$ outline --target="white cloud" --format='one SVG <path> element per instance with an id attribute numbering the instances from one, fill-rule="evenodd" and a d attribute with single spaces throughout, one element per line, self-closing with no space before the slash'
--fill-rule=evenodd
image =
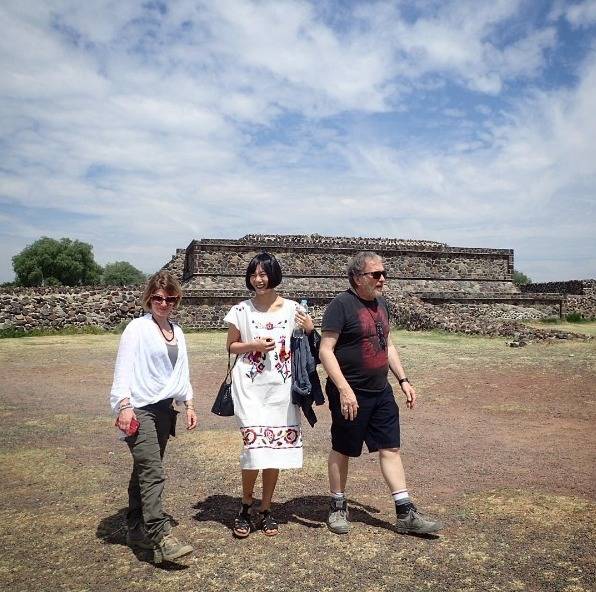
<path id="1" fill-rule="evenodd" d="M 586 0 L 582 2 L 568 6 L 564 12 L 566 19 L 575 27 L 579 28 L 592 26 L 592 25 L 596 24 L 596 0 Z"/>
<path id="2" fill-rule="evenodd" d="M 556 26 L 522 22 L 523 1 L 417 3 L 422 9 L 417 19 L 405 18 L 396 2 L 356 3 L 353 9 L 331 3 L 232 0 L 168 3 L 164 15 L 143 2 L 75 2 L 70 0 L 46 5 L 28 1 L 0 7 L 6 33 L 1 39 L 0 124 L 4 152 L 0 183 L 0 199 L 12 213 L 0 223 L 14 238 L 1 266 L 8 271 L 10 255 L 39 235 L 72 236 L 93 243 L 99 261 L 122 259 L 117 253 L 131 253 L 135 264 L 150 272 L 177 248 L 200 236 L 235 236 L 254 231 L 381 235 L 388 234 L 461 243 L 462 232 L 473 246 L 510 246 L 508 236 L 521 241 L 536 214 L 541 221 L 566 217 L 561 234 L 573 243 L 589 240 L 581 207 L 593 208 L 595 119 L 591 107 L 596 91 L 596 67 L 587 61 L 576 89 L 512 93 L 507 104 L 495 102 L 506 87 L 541 76 L 546 51 L 557 47 Z M 416 137 L 401 123 L 389 122 L 385 131 L 370 116 L 390 117 L 413 110 L 419 101 L 431 97 L 437 101 L 435 108 L 458 132 L 453 143 L 442 137 L 438 122 L 427 122 L 438 138 Z M 489 103 L 472 106 L 484 119 L 478 124 L 466 118 L 468 106 L 446 101 L 450 86 L 486 94 Z M 51 224 L 35 211 L 42 207 L 54 211 L 58 221 Z M 345 19 L 335 27 L 331 16 Z M 557 200 L 570 199 L 563 210 Z"/>

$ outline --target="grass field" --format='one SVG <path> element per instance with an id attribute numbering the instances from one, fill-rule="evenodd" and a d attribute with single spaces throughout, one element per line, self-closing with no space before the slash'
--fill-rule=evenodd
<path id="1" fill-rule="evenodd" d="M 353 528 L 342 538 L 328 532 L 324 524 L 327 506 L 326 456 L 329 445 L 329 420 L 326 406 L 317 409 L 319 421 L 313 430 L 304 421 L 305 463 L 303 470 L 282 472 L 274 508 L 281 532 L 273 540 L 257 532 L 242 542 L 233 538 L 229 529 L 238 506 L 240 440 L 233 420 L 213 417 L 208 410 L 225 370 L 224 334 L 216 332 L 188 334 L 191 377 L 198 401 L 199 429 L 188 434 L 179 424 L 179 435 L 167 445 L 165 506 L 180 538 L 192 543 L 196 552 L 179 562 L 159 565 L 125 547 L 126 486 L 131 465 L 128 450 L 116 439 L 107 403 L 119 335 L 52 336 L 0 340 L 0 415 L 3 421 L 0 460 L 3 476 L 0 486 L 0 580 L 2 589 L 18 591 L 86 591 L 111 590 L 177 592 L 194 590 L 401 591 L 536 591 L 589 592 L 596 586 L 596 472 L 595 468 L 596 350 L 595 340 L 536 343 L 517 349 L 507 347 L 504 340 L 435 333 L 394 333 L 407 373 L 419 392 L 418 409 L 409 413 L 398 396 L 402 418 L 402 450 L 410 490 L 420 508 L 445 522 L 441 536 L 425 538 L 399 535 L 393 530 L 393 505 L 379 473 L 376 455 L 365 453 L 352 463 L 348 490 Z M 570 324 L 570 330 L 596 335 L 596 323 Z"/>

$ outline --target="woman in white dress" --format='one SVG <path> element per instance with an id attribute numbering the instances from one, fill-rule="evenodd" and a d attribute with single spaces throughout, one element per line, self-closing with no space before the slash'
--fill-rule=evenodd
<path id="1" fill-rule="evenodd" d="M 253 502 L 253 492 L 258 473 L 262 469 L 262 493 L 257 525 L 267 536 L 278 534 L 278 527 L 270 508 L 280 469 L 302 468 L 302 439 L 300 423 L 300 408 L 291 402 L 291 363 L 290 340 L 294 328 L 302 328 L 308 334 L 315 328 L 312 319 L 299 308 L 296 302 L 282 298 L 275 290 L 282 280 L 281 268 L 275 257 L 267 253 L 262 253 L 251 259 L 246 272 L 246 284 L 248 289 L 255 292 L 255 296 L 231 308 L 224 320 L 229 324 L 227 343 L 229 353 L 239 355 L 232 374 L 232 390 L 235 413 L 243 440 L 243 449 L 240 459 L 242 474 L 242 507 L 234 523 L 233 533 L 239 538 L 247 537 L 251 529 L 250 509 Z"/>

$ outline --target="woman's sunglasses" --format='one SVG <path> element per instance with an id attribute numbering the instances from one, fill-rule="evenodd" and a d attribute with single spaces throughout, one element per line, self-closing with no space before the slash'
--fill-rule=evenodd
<path id="1" fill-rule="evenodd" d="M 171 296 L 163 297 L 159 295 L 152 295 L 150 299 L 153 303 L 157 304 L 161 304 L 165 303 L 167 305 L 172 305 L 177 303 L 180 297 L 176 296 Z"/>

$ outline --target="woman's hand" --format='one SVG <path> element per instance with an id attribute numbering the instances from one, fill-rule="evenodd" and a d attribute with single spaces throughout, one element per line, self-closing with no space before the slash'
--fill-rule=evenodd
<path id="1" fill-rule="evenodd" d="M 129 407 L 120 411 L 117 418 L 116 422 L 116 426 L 121 430 L 127 433 L 129 429 L 132 419 L 137 419 L 133 409 Z"/>
<path id="2" fill-rule="evenodd" d="M 306 313 L 297 309 L 295 316 L 295 324 L 296 328 L 300 328 L 304 330 L 306 334 L 310 334 L 314 329 L 314 322 L 310 316 Z"/>
<path id="3" fill-rule="evenodd" d="M 191 430 L 196 428 L 197 424 L 197 418 L 196 413 L 194 407 L 186 407 L 186 426 L 187 430 Z"/>
<path id="4" fill-rule="evenodd" d="M 254 351 L 258 351 L 264 353 L 271 351 L 275 348 L 275 340 L 271 337 L 258 337 L 253 341 L 254 347 Z"/>

